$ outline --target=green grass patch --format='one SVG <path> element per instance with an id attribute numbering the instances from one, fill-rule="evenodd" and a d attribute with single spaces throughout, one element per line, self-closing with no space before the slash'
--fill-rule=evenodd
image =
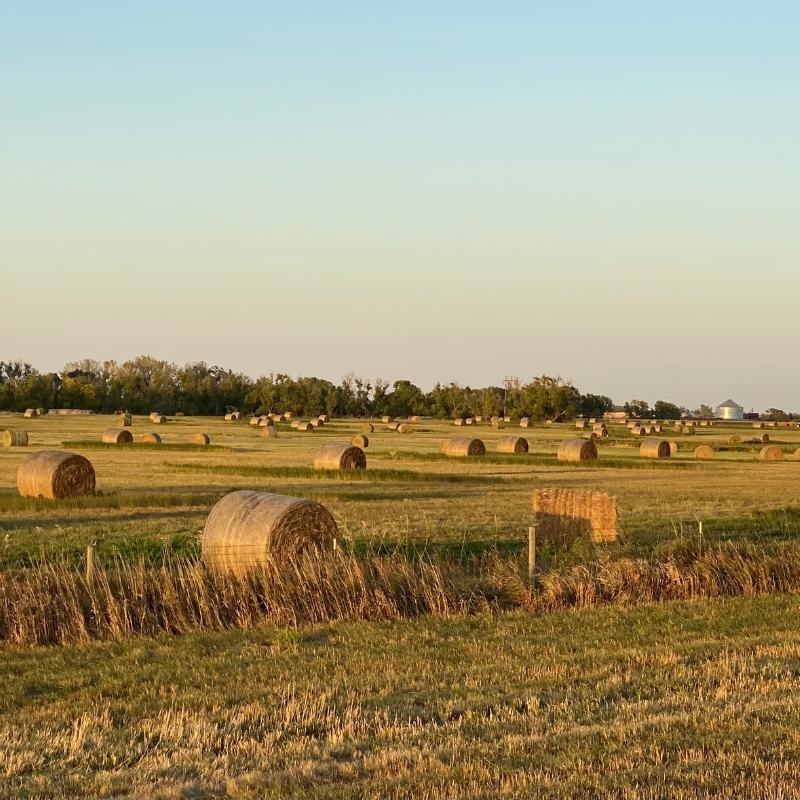
<path id="1" fill-rule="evenodd" d="M 158 451 L 162 450 L 207 452 L 205 451 L 232 452 L 234 448 L 217 445 L 206 445 L 186 443 L 143 443 L 139 442 L 115 444 L 92 440 L 62 441 L 62 447 L 72 449 L 115 450 L 147 450 Z"/>
<path id="2" fill-rule="evenodd" d="M 51 499 L 23 497 L 4 491 L 0 496 L 0 513 L 19 512 L 40 512 L 57 510 L 124 509 L 139 509 L 189 507 L 207 507 L 218 501 L 223 493 L 170 493 L 164 492 L 108 494 L 100 493 L 91 496 L 61 499 Z"/>

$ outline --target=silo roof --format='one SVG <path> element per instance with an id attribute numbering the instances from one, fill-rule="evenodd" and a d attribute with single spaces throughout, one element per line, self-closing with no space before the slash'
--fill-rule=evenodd
<path id="1" fill-rule="evenodd" d="M 730 398 L 728 400 L 716 407 L 719 408 L 742 408 Z"/>

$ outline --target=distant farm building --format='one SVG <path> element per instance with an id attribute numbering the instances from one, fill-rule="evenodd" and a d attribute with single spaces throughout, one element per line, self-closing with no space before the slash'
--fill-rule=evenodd
<path id="1" fill-rule="evenodd" d="M 715 417 L 725 419 L 742 420 L 744 417 L 744 409 L 732 400 L 728 398 L 728 400 L 716 407 Z"/>

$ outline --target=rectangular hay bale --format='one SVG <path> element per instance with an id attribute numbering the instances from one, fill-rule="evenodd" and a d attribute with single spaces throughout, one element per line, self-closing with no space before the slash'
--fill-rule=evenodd
<path id="1" fill-rule="evenodd" d="M 604 493 L 568 489 L 545 488 L 534 490 L 533 500 L 534 522 L 536 529 L 537 540 L 560 544 L 572 542 L 587 535 L 596 543 L 613 542 L 617 537 L 617 527 L 618 509 L 617 498 Z"/>

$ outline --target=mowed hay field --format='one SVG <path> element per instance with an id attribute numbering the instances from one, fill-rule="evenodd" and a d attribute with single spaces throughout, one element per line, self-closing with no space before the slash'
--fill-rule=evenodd
<path id="1" fill-rule="evenodd" d="M 784 593 L 757 596 L 544 611 L 505 611 L 488 606 L 381 622 L 304 623 L 43 647 L 0 644 L 1 796 L 462 796 L 800 796 L 798 598 Z M 364 420 L 334 421 L 308 433 L 280 423 L 277 438 L 266 438 L 245 419 L 173 418 L 155 427 L 146 417 L 133 417 L 133 445 L 102 445 L 102 434 L 117 418 L 0 415 L 0 428 L 25 428 L 30 446 L 0 449 L 0 557 L 8 574 L 54 565 L 82 570 L 87 546 L 93 544 L 102 569 L 197 559 L 202 526 L 213 504 L 232 489 L 251 489 L 318 499 L 334 514 L 347 552 L 442 558 L 469 566 L 496 555 L 525 562 L 533 490 L 548 486 L 610 492 L 619 499 L 620 537 L 615 544 L 541 548 L 541 570 L 568 569 L 624 557 L 652 559 L 730 541 L 766 547 L 798 538 L 800 465 L 791 458 L 800 441 L 798 429 L 767 429 L 785 461 L 759 462 L 760 445 L 728 445 L 730 435 L 753 438 L 752 426 L 698 427 L 694 436 L 665 433 L 682 448 L 669 459 L 640 459 L 641 438 L 614 424 L 596 462 L 558 463 L 555 456 L 560 440 L 581 435 L 571 424 L 493 429 L 488 422 L 466 429 L 438 421 L 413 422 L 411 435 L 400 435 L 373 419 L 365 472 L 313 472 L 314 454 L 324 442 L 349 442 Z M 94 464 L 98 491 L 94 497 L 50 502 L 18 497 L 15 471 L 28 453 L 64 444 Z M 439 454 L 442 439 L 467 433 L 486 442 L 487 457 L 456 459 Z M 496 454 L 497 440 L 510 432 L 529 439 L 529 454 Z M 704 443 L 715 447 L 715 459 L 696 461 L 693 450 Z M 141 435 L 156 430 L 163 444 L 136 445 Z M 187 444 L 200 431 L 212 438 L 208 448 Z"/>

